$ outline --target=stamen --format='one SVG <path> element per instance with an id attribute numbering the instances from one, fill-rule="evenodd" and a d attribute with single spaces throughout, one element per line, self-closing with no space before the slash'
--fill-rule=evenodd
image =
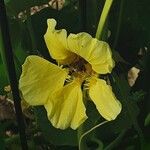
<path id="1" fill-rule="evenodd" d="M 86 87 L 85 85 L 84 88 L 85 90 L 89 90 L 89 86 Z"/>
<path id="2" fill-rule="evenodd" d="M 63 65 L 58 66 L 61 68 L 63 68 Z"/>
<path id="3" fill-rule="evenodd" d="M 91 79 L 92 77 L 90 74 L 86 79 L 86 80 L 88 84 Z"/>
<path id="4" fill-rule="evenodd" d="M 89 90 L 89 85 L 90 83 L 86 81 L 88 80 L 85 81 L 86 83 L 84 85 L 84 89 L 87 90 Z"/>
<path id="5" fill-rule="evenodd" d="M 72 82 L 73 80 L 73 78 L 69 75 L 68 75 L 65 81 L 68 83 Z"/>

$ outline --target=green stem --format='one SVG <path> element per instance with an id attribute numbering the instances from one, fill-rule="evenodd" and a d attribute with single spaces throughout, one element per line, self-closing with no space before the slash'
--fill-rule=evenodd
<path id="1" fill-rule="evenodd" d="M 83 141 L 81 144 L 80 139 L 80 138 L 84 132 L 84 128 L 82 124 L 78 129 L 77 136 L 78 136 L 79 150 L 84 150 L 86 146 L 85 145 Z"/>
<path id="2" fill-rule="evenodd" d="M 116 46 L 118 41 L 120 30 L 121 26 L 122 16 L 123 12 L 124 0 L 121 0 L 120 3 L 120 8 L 118 21 L 117 25 L 117 29 L 115 39 L 113 44 L 113 48 L 114 50 Z"/>
<path id="3" fill-rule="evenodd" d="M 84 142 L 80 143 L 80 139 L 82 135 L 85 131 L 84 126 L 84 124 L 82 124 L 78 129 L 78 133 L 77 131 L 78 136 L 79 150 L 83 150 L 86 149 L 86 146 Z M 86 106 L 86 100 L 87 92 L 85 88 L 83 88 L 83 97 L 84 103 Z"/>
<path id="4" fill-rule="evenodd" d="M 87 131 L 85 133 L 83 129 L 83 126 L 81 126 L 81 128 L 79 128 L 79 130 L 78 130 L 78 135 L 80 136 L 78 138 L 79 138 L 79 150 L 86 150 L 84 148 L 85 146 L 84 143 L 82 142 L 83 138 L 97 128 L 108 122 L 108 121 L 103 121 L 102 123 L 100 123 L 94 126 L 94 127 Z M 84 132 L 84 133 L 83 133 Z"/>
<path id="5" fill-rule="evenodd" d="M 110 9 L 112 4 L 113 0 L 106 0 L 104 6 L 104 7 L 101 14 L 98 26 L 96 34 L 96 38 L 99 39 L 101 39 L 103 29 L 108 15 Z"/>

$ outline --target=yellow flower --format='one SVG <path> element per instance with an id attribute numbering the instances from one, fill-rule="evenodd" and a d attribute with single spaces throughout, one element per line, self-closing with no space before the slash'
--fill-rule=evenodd
<path id="1" fill-rule="evenodd" d="M 24 98 L 28 104 L 35 106 L 36 105 L 44 105 L 45 109 L 46 109 L 48 118 L 54 127 L 58 128 L 63 129 L 70 127 L 74 129 L 78 128 L 87 118 L 86 111 L 83 100 L 82 88 L 88 90 L 89 96 L 96 106 L 99 113 L 108 121 L 113 120 L 117 117 L 121 110 L 121 105 L 113 93 L 110 85 L 107 85 L 106 81 L 98 78 L 98 74 L 104 74 L 111 73 L 114 63 L 109 45 L 105 42 L 92 38 L 88 33 L 70 34 L 68 37 L 66 30 L 55 30 L 56 22 L 54 19 L 48 19 L 48 28 L 46 33 L 44 37 L 45 41 L 50 53 L 51 57 L 57 61 L 58 65 L 53 64 L 50 62 L 38 56 L 34 56 L 34 55 L 27 57 L 25 62 L 23 65 L 22 74 L 19 82 L 19 86 Z"/>

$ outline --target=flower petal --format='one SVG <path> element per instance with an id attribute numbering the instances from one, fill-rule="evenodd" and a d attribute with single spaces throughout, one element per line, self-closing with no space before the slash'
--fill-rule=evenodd
<path id="1" fill-rule="evenodd" d="M 110 120 L 114 120 L 120 112 L 122 107 L 121 108 L 121 103 L 117 100 L 113 92 L 112 91 L 111 86 L 107 85 L 105 81 L 94 77 L 92 77 L 90 81 L 89 94 L 91 98 L 91 99 L 94 103 L 95 104 L 97 109 L 102 116 L 107 120 L 110 121 Z"/>
<path id="2" fill-rule="evenodd" d="M 27 56 L 25 63 L 24 62 L 22 69 L 22 73 L 19 82 L 19 87 L 21 91 L 26 102 L 31 105 L 42 105 L 46 103 L 49 98 L 50 95 L 57 90 L 62 87 L 63 87 L 65 79 L 66 79 L 68 71 L 61 68 L 57 66 L 38 56 L 31 55 L 33 56 Z"/>
<path id="3" fill-rule="evenodd" d="M 48 117 L 53 126 L 57 128 L 64 129 L 70 127 L 73 129 L 75 129 L 79 127 L 87 118 L 85 111 L 85 106 L 84 106 L 82 98 L 81 83 L 80 83 L 76 80 L 74 80 L 74 81 L 65 86 L 64 87 L 60 92 L 56 93 L 55 94 L 51 100 L 46 104 L 44 105 L 47 111 L 48 115 Z"/>
<path id="4" fill-rule="evenodd" d="M 102 74 L 110 73 L 111 72 L 113 67 L 114 67 L 114 60 L 113 62 L 111 51 L 109 46 L 106 42 L 100 41 L 95 38 L 93 38 L 87 33 L 86 33 L 82 32 L 84 33 L 74 34 L 70 34 L 68 37 L 68 42 L 69 50 L 84 58 L 84 59 L 92 65 L 92 69 L 96 72 Z"/>
<path id="5" fill-rule="evenodd" d="M 56 22 L 54 19 L 48 19 L 47 22 L 48 26 L 46 34 L 44 36 L 47 47 L 52 58 L 57 60 L 59 63 L 63 63 L 64 64 L 69 63 L 69 61 L 73 56 L 74 58 L 74 54 L 67 50 L 68 49 L 67 42 L 67 33 L 65 29 L 59 30 L 55 30 Z"/>

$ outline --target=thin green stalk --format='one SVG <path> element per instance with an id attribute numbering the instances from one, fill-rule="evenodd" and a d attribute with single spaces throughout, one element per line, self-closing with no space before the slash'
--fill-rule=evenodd
<path id="1" fill-rule="evenodd" d="M 79 129 L 79 136 L 80 134 L 79 143 L 79 150 L 86 150 L 84 148 L 83 141 L 82 143 L 83 138 L 93 131 L 94 130 L 99 127 L 108 122 L 109 121 L 103 121 L 103 122 L 96 125 L 94 127 L 87 131 L 83 133 L 82 134 L 83 130 L 81 129 L 83 129 L 82 126 L 80 131 Z"/>
<path id="2" fill-rule="evenodd" d="M 84 126 L 84 124 L 82 124 L 78 129 L 78 133 L 77 131 L 78 135 L 77 133 L 78 137 L 79 149 L 79 150 L 83 150 L 86 149 L 86 146 L 84 142 L 80 143 L 80 139 L 82 135 L 85 131 Z M 85 88 L 83 88 L 83 97 L 84 103 L 86 106 L 86 100 L 87 92 Z"/>
<path id="3" fill-rule="evenodd" d="M 84 132 L 84 125 L 81 125 L 78 129 L 77 135 L 78 137 L 78 144 L 79 150 L 84 150 L 86 146 L 84 142 L 81 143 L 80 140 L 81 137 Z"/>
<path id="4" fill-rule="evenodd" d="M 96 38 L 99 39 L 101 39 L 102 35 L 102 33 L 106 20 L 110 9 L 112 4 L 113 0 L 106 0 L 104 6 L 104 7 L 102 11 L 99 22 L 96 34 Z"/>

